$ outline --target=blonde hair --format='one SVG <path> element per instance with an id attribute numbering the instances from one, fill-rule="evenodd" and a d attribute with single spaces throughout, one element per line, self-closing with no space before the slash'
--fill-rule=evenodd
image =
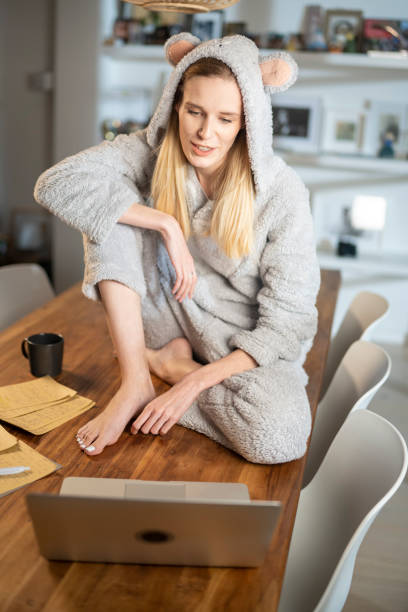
<path id="1" fill-rule="evenodd" d="M 226 161 L 218 171 L 213 188 L 214 204 L 210 229 L 208 233 L 229 257 L 238 258 L 248 255 L 253 244 L 253 233 L 255 188 L 248 153 L 245 129 L 241 129 L 229 151 Z M 180 142 L 178 116 L 175 106 L 182 101 L 185 82 L 196 76 L 217 76 L 227 79 L 235 79 L 231 70 L 220 60 L 213 58 L 202 58 L 193 64 L 185 71 L 177 89 L 169 122 L 163 139 L 159 147 L 157 160 L 152 179 L 152 196 L 155 203 L 155 208 L 176 218 L 187 241 L 191 233 L 189 210 L 185 197 L 187 162 Z"/>

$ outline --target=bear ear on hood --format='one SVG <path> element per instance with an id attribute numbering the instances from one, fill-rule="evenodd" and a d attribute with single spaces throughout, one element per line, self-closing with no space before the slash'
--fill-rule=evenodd
<path id="1" fill-rule="evenodd" d="M 197 37 L 188 32 L 181 32 L 181 33 L 171 36 L 166 42 L 164 46 L 164 50 L 167 60 L 172 66 L 176 66 L 183 57 L 201 43 L 202 41 Z"/>
<path id="2" fill-rule="evenodd" d="M 281 51 L 279 51 L 262 59 L 259 63 L 262 75 L 262 79 L 264 86 L 269 93 L 275 93 L 287 90 L 291 86 L 295 83 L 298 75 L 298 68 L 296 63 L 289 54 Z"/>

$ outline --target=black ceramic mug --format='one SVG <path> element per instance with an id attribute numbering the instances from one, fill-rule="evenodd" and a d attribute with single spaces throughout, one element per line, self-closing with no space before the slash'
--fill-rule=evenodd
<path id="1" fill-rule="evenodd" d="M 63 337 L 59 334 L 51 333 L 37 333 L 26 338 L 22 341 L 21 348 L 23 355 L 29 360 L 31 373 L 35 376 L 40 377 L 46 375 L 54 377 L 61 373 L 64 341 Z"/>

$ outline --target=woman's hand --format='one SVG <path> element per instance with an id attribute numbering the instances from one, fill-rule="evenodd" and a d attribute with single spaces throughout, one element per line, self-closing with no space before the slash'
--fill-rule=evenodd
<path id="1" fill-rule="evenodd" d="M 195 271 L 194 261 L 191 255 L 182 231 L 179 224 L 176 219 L 169 215 L 163 228 L 161 234 L 170 258 L 176 273 L 176 281 L 172 291 L 176 300 L 181 301 L 187 297 L 192 298 L 197 279 Z"/>
<path id="2" fill-rule="evenodd" d="M 200 384 L 192 377 L 187 376 L 163 394 L 157 397 L 147 404 L 144 409 L 133 423 L 131 427 L 131 432 L 136 435 L 140 429 L 145 434 L 151 433 L 154 434 L 166 434 L 178 421 L 191 405 L 201 391 Z"/>

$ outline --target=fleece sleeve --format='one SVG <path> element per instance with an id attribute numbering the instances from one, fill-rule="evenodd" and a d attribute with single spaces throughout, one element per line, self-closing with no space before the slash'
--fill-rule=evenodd
<path id="1" fill-rule="evenodd" d="M 240 348 L 252 356 L 259 365 L 270 366 L 278 359 L 292 361 L 304 358 L 306 352 L 310 347 L 317 328 L 317 311 L 315 303 L 320 281 L 320 272 L 317 260 L 312 218 L 309 203 L 308 192 L 299 179 L 294 190 L 292 187 L 284 197 L 280 196 L 278 210 L 284 211 L 279 220 L 270 228 L 260 262 L 260 272 L 262 286 L 257 295 L 258 317 L 254 330 L 242 330 L 233 335 L 230 341 L 230 348 Z"/>
<path id="2" fill-rule="evenodd" d="M 123 213 L 135 202 L 145 203 L 139 189 L 148 183 L 154 164 L 154 157 L 145 139 L 144 130 L 130 135 L 121 135 L 111 142 L 104 142 L 65 159 L 41 174 L 35 185 L 34 194 L 36 201 L 69 225 L 79 230 L 94 242 L 103 242 Z"/>

